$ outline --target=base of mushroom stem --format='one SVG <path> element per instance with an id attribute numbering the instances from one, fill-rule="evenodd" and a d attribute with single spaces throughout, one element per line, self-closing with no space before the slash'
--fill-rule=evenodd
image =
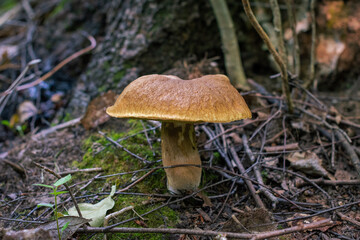
<path id="1" fill-rule="evenodd" d="M 194 125 L 192 124 L 181 122 L 163 122 L 161 127 L 162 155 L 163 166 L 166 167 L 186 164 L 201 165 L 200 157 L 196 145 Z M 178 193 L 182 191 L 193 190 L 197 189 L 201 180 L 201 167 L 191 166 L 186 167 L 179 167 L 165 168 L 167 179 L 168 188 L 171 192 Z"/>

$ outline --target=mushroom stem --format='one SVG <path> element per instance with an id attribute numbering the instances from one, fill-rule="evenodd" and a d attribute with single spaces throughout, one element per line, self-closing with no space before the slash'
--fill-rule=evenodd
<path id="1" fill-rule="evenodd" d="M 192 164 L 201 165 L 200 157 L 197 149 L 195 137 L 194 125 L 189 123 L 179 122 L 163 122 L 161 127 L 162 151 L 162 159 L 164 167 L 188 164 Z M 182 190 L 194 190 L 199 186 L 201 178 L 201 167 L 190 166 L 186 167 L 182 167 L 166 168 L 165 170 L 167 177 L 167 184 L 168 188 L 171 192 L 178 193 Z"/>

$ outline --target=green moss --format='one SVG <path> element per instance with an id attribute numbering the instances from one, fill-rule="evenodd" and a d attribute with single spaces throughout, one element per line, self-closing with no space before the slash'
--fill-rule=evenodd
<path id="1" fill-rule="evenodd" d="M 61 0 L 50 14 L 50 18 L 51 17 L 55 16 L 63 10 L 65 5 L 70 1 L 68 0 Z"/>
<path id="2" fill-rule="evenodd" d="M 1 14 L 9 10 L 14 7 L 15 7 L 15 6 L 18 2 L 19 1 L 11 0 L 2 0 L 0 3 L 0 14 Z"/>
<path id="3" fill-rule="evenodd" d="M 123 69 L 119 71 L 114 75 L 113 80 L 114 83 L 119 83 L 124 76 L 125 76 L 126 70 L 127 69 Z"/>
<path id="4" fill-rule="evenodd" d="M 85 153 L 81 162 L 74 161 L 73 165 L 79 168 L 86 168 L 101 167 L 104 171 L 103 175 L 106 175 L 133 171 L 141 169 L 145 167 L 145 163 L 131 155 L 124 150 L 111 144 L 106 138 L 100 135 L 93 135 L 84 140 L 83 147 Z M 150 147 L 144 133 L 140 133 L 143 129 L 142 125 L 139 120 L 129 120 L 130 129 L 126 133 L 113 131 L 107 132 L 107 136 L 114 140 L 125 139 L 119 142 L 124 148 L 146 160 L 152 162 L 153 167 L 161 165 L 160 164 L 155 161 L 161 158 L 161 149 L 160 142 L 152 142 L 153 151 Z M 159 169 L 135 186 L 132 190 L 149 193 L 153 193 L 155 189 L 166 193 L 166 182 L 165 173 L 163 170 Z M 145 171 L 134 174 L 129 174 L 107 178 L 107 181 L 112 184 L 116 183 L 118 189 L 126 186 L 133 181 L 133 178 L 139 178 L 147 172 Z M 156 131 L 155 135 L 149 136 L 155 138 L 159 138 L 160 133 Z M 130 135 L 132 137 L 125 138 Z"/>
<path id="5" fill-rule="evenodd" d="M 102 167 L 104 170 L 103 175 L 132 171 L 141 169 L 146 167 L 144 163 L 120 149 L 109 143 L 107 139 L 100 135 L 92 135 L 83 141 L 83 148 L 85 152 L 82 161 L 72 163 L 79 168 Z M 129 130 L 125 132 L 108 131 L 106 135 L 114 140 L 123 139 L 119 143 L 133 153 L 150 161 L 154 161 L 161 158 L 160 142 L 157 141 L 152 143 L 153 151 L 150 147 L 144 134 L 139 132 L 143 131 L 143 126 L 139 120 L 128 120 Z M 113 198 L 115 201 L 115 206 L 108 214 L 118 211 L 128 206 L 134 206 L 135 211 L 129 211 L 120 216 L 111 220 L 109 224 L 113 224 L 136 216 L 147 212 L 159 206 L 164 203 L 163 201 L 155 203 L 143 203 L 152 199 L 145 196 L 123 195 L 118 195 Z M 149 227 L 174 227 L 179 220 L 179 213 L 168 207 L 164 207 L 148 215 L 144 216 L 144 220 L 138 220 L 142 223 Z M 131 188 L 131 192 L 156 193 L 167 193 L 165 173 L 163 169 L 159 169 Z M 163 234 L 152 234 L 133 233 L 129 234 L 109 234 L 107 239 L 163 239 Z M 134 180 L 134 175 L 128 173 L 127 175 L 111 177 L 106 180 L 111 185 L 115 183 L 118 189 L 125 187 Z M 104 186 L 104 182 L 97 181 L 91 185 L 96 192 Z M 122 225 L 120 227 L 144 227 L 133 221 Z M 148 132 L 149 138 L 160 138 L 160 131 L 153 132 Z M 135 178 L 141 177 L 146 171 L 135 174 Z M 154 168 L 162 163 L 153 163 Z M 98 234 L 96 240 L 104 235 Z M 155 156 L 152 155 L 154 150 Z"/>
<path id="6" fill-rule="evenodd" d="M 114 207 L 113 212 L 119 211 L 125 207 L 132 206 L 134 207 L 134 211 L 127 211 L 122 215 L 117 217 L 115 221 L 109 223 L 111 224 L 123 221 L 137 216 L 137 214 L 141 215 L 154 209 L 163 204 L 163 202 L 157 203 L 148 203 L 149 198 L 140 196 L 118 195 L 115 200 L 116 202 Z M 135 221 L 131 221 L 120 226 L 123 227 L 145 227 L 139 224 L 143 224 L 150 228 L 169 227 L 175 226 L 175 225 L 179 220 L 179 213 L 175 211 L 168 207 L 165 207 L 143 217 L 143 220 Z M 129 233 L 131 234 L 116 234 L 110 235 L 110 239 L 163 239 L 163 235 L 159 234 Z"/>

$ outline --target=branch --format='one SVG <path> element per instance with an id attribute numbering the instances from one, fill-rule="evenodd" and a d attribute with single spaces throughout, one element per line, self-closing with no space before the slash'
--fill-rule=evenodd
<path id="1" fill-rule="evenodd" d="M 310 71 L 308 80 L 305 83 L 305 88 L 309 88 L 312 84 L 314 80 L 315 76 L 315 55 L 316 35 L 316 30 L 315 11 L 315 6 L 316 0 L 311 0 L 310 5 L 311 23 L 312 32 L 311 33 L 311 44 L 310 63 Z"/>
<path id="2" fill-rule="evenodd" d="M 282 89 L 283 93 L 286 97 L 287 102 L 289 111 L 291 114 L 293 111 L 293 103 L 290 95 L 290 91 L 288 81 L 288 75 L 286 66 L 281 57 L 276 50 L 272 44 L 269 38 L 263 29 L 258 22 L 254 14 L 251 9 L 250 4 L 248 0 L 242 0 L 245 12 L 251 23 L 262 39 L 267 46 L 269 50 L 273 56 L 280 69 L 281 76 L 282 80 Z"/>
<path id="3" fill-rule="evenodd" d="M 280 230 L 273 231 L 254 234 L 241 233 L 225 232 L 220 232 L 208 230 L 194 230 L 190 229 L 168 228 L 125 228 L 127 227 L 119 228 L 115 228 L 109 229 L 98 227 L 79 228 L 76 233 L 151 233 L 174 234 L 187 234 L 191 235 L 212 236 L 217 236 L 222 235 L 231 238 L 256 239 L 264 239 L 284 235 L 295 232 L 318 228 L 331 225 L 335 223 L 329 219 L 319 221 L 308 224 L 305 224 L 300 226 L 296 226 Z"/>
<path id="4" fill-rule="evenodd" d="M 274 28 L 276 35 L 278 46 L 277 45 L 279 53 L 284 63 L 286 72 L 287 72 L 287 59 L 285 47 L 283 37 L 283 33 L 281 19 L 281 15 L 279 6 L 277 0 L 270 0 L 270 3 L 273 14 L 273 20 Z"/>

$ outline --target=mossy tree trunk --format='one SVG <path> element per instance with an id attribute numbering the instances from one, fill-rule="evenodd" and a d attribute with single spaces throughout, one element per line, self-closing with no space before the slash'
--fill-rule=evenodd
<path id="1" fill-rule="evenodd" d="M 69 106 L 70 110 L 74 116 L 82 114 L 89 99 L 104 91 L 111 89 L 118 93 L 131 81 L 144 74 L 161 73 L 171 68 L 176 61 L 183 60 L 194 55 L 201 59 L 208 54 L 220 55 L 217 52 L 221 43 L 220 38 L 217 32 L 216 23 L 209 4 L 206 0 L 199 1 L 195 0 L 181 1 L 165 0 L 126 0 L 122 1 L 114 0 L 105 4 L 101 11 L 106 12 L 105 29 L 105 35 L 99 42 L 85 73 L 81 75 Z"/>

